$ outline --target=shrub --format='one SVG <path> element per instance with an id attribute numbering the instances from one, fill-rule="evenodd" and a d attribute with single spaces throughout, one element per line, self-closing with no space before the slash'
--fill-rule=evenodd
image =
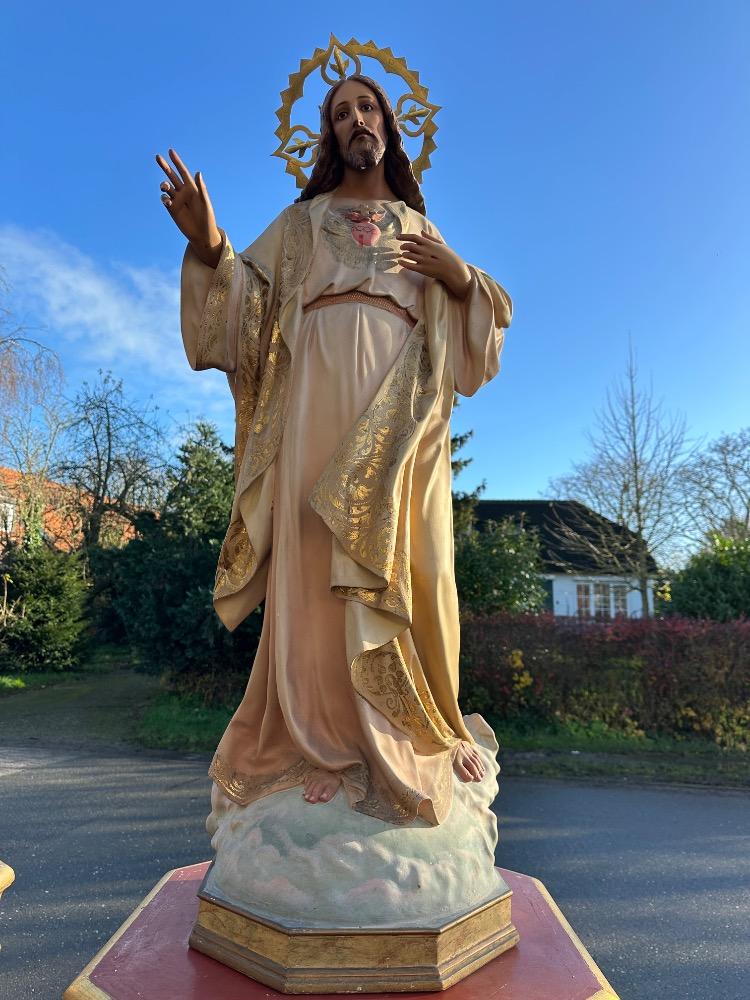
<path id="1" fill-rule="evenodd" d="M 532 611 L 543 607 L 544 591 L 540 581 L 539 545 L 535 534 L 525 530 L 510 518 L 497 522 L 489 522 L 481 530 L 472 528 L 459 534 L 455 541 L 455 564 L 456 580 L 460 604 L 465 611 L 476 614 L 489 614 L 499 611 Z"/>
<path id="2" fill-rule="evenodd" d="M 182 445 L 170 477 L 168 496 L 160 515 L 145 512 L 136 519 L 137 536 L 122 549 L 91 551 L 96 624 L 100 637 L 113 642 L 121 635 L 136 651 L 144 668 L 164 674 L 173 690 L 201 697 L 205 704 L 220 705 L 239 701 L 248 677 L 260 634 L 262 614 L 258 611 L 231 634 L 216 616 L 212 602 L 212 586 L 221 543 L 225 532 L 234 493 L 234 477 L 232 457 L 210 425 L 198 424 Z"/>
<path id="3" fill-rule="evenodd" d="M 719 621 L 728 621 L 742 617 L 750 617 L 750 542 L 714 536 L 710 550 L 695 554 L 684 569 L 676 575 L 671 585 L 671 612 L 694 618 L 704 618 Z"/>
<path id="4" fill-rule="evenodd" d="M 10 672 L 41 671 L 63 671 L 76 665 L 85 628 L 84 611 L 86 588 L 79 556 L 50 550 L 42 545 L 13 547 L 4 554 L 1 566 L 4 585 L 3 603 L 0 615 L 0 669 Z"/>
<path id="5" fill-rule="evenodd" d="M 711 738 L 721 746 L 747 748 L 750 707 L 750 620 L 722 623 L 672 617 L 665 619 L 614 620 L 608 623 L 584 623 L 541 615 L 499 615 L 465 620 L 462 630 L 462 671 L 461 702 L 465 709 L 482 711 L 492 719 L 533 718 L 550 722 L 603 723 L 617 731 L 672 735 L 696 734 Z"/>

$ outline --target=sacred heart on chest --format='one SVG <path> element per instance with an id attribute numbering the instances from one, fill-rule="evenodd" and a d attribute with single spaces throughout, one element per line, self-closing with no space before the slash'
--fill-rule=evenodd
<path id="1" fill-rule="evenodd" d="M 361 247 L 371 247 L 377 245 L 382 235 L 381 230 L 377 224 L 385 218 L 385 213 L 381 211 L 364 212 L 356 210 L 344 212 L 344 216 L 351 224 L 351 235 L 355 242 Z"/>
<path id="2" fill-rule="evenodd" d="M 400 250 L 396 237 L 401 231 L 400 219 L 385 205 L 370 205 L 361 203 L 328 211 L 322 226 L 323 235 L 334 257 L 349 268 L 386 271 L 397 267 Z"/>

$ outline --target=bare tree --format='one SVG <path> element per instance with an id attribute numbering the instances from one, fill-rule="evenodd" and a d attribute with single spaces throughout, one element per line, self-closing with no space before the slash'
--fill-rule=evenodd
<path id="1" fill-rule="evenodd" d="M 9 467 L 2 485 L 6 502 L 11 505 L 24 537 L 29 544 L 39 543 L 43 538 L 55 543 L 49 532 L 65 531 L 66 514 L 64 497 L 51 495 L 55 490 L 49 479 L 50 471 L 56 460 L 56 452 L 67 417 L 62 393 L 64 380 L 61 361 L 55 352 L 28 336 L 28 331 L 17 322 L 4 300 L 8 288 L 0 274 L 0 358 L 0 464 Z M 4 542 L 17 533 L 11 530 L 10 518 L 5 517 L 2 529 Z M 52 521 L 46 516 L 53 504 L 58 512 Z"/>
<path id="2" fill-rule="evenodd" d="M 63 379 L 62 366 L 59 358 L 54 351 L 30 337 L 28 329 L 17 321 L 7 303 L 8 286 L 0 266 L 0 427 L 15 405 L 43 398 L 52 384 L 54 391 L 60 388 Z"/>
<path id="3" fill-rule="evenodd" d="M 123 522 L 132 522 L 139 510 L 157 506 L 163 490 L 165 463 L 163 449 L 163 434 L 156 419 L 156 409 L 149 404 L 138 406 L 126 398 L 121 382 L 108 373 L 101 373 L 96 385 L 84 384 L 72 403 L 72 418 L 65 437 L 65 458 L 57 464 L 56 475 L 73 493 L 80 518 L 84 548 L 107 541 L 108 530 L 112 529 L 119 540 L 123 538 Z"/>
<path id="4" fill-rule="evenodd" d="M 550 488 L 556 498 L 576 500 L 599 515 L 591 518 L 583 511 L 565 522 L 560 521 L 556 530 L 562 551 L 582 555 L 601 572 L 616 573 L 633 580 L 641 595 L 644 616 L 649 613 L 648 585 L 655 572 L 655 559 L 666 565 L 674 560 L 683 528 L 684 505 L 681 501 L 681 470 L 687 455 L 685 424 L 682 418 L 666 415 L 650 388 L 643 388 L 639 382 L 636 362 L 631 348 L 625 374 L 607 394 L 604 406 L 596 415 L 595 430 L 588 437 L 592 455 L 587 461 L 574 465 L 572 473 L 550 480 Z"/>
<path id="5" fill-rule="evenodd" d="M 711 442 L 701 451 L 695 454 L 683 469 L 682 475 L 690 534 L 704 545 L 715 533 L 738 541 L 750 540 L 750 426 L 732 434 L 726 434 Z"/>

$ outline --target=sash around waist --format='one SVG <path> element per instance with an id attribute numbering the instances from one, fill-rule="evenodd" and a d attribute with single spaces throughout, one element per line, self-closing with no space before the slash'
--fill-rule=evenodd
<path id="1" fill-rule="evenodd" d="M 374 295 L 361 291 L 356 290 L 347 292 L 335 294 L 322 295 L 302 307 L 304 313 L 327 306 L 348 302 L 356 302 L 369 305 L 389 312 L 401 318 L 412 328 L 416 325 L 417 320 L 406 309 L 385 296 Z"/>

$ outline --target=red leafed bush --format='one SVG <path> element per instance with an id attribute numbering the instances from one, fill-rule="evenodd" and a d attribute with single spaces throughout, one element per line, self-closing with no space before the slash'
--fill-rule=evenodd
<path id="1" fill-rule="evenodd" d="M 750 620 L 744 619 L 723 623 L 674 617 L 662 619 L 619 619 L 601 624 L 529 614 L 465 618 L 462 628 L 461 702 L 465 711 L 479 711 L 496 720 L 520 715 L 550 721 L 602 722 L 617 729 L 658 734 L 701 734 L 723 746 L 746 749 L 750 743 Z"/>

